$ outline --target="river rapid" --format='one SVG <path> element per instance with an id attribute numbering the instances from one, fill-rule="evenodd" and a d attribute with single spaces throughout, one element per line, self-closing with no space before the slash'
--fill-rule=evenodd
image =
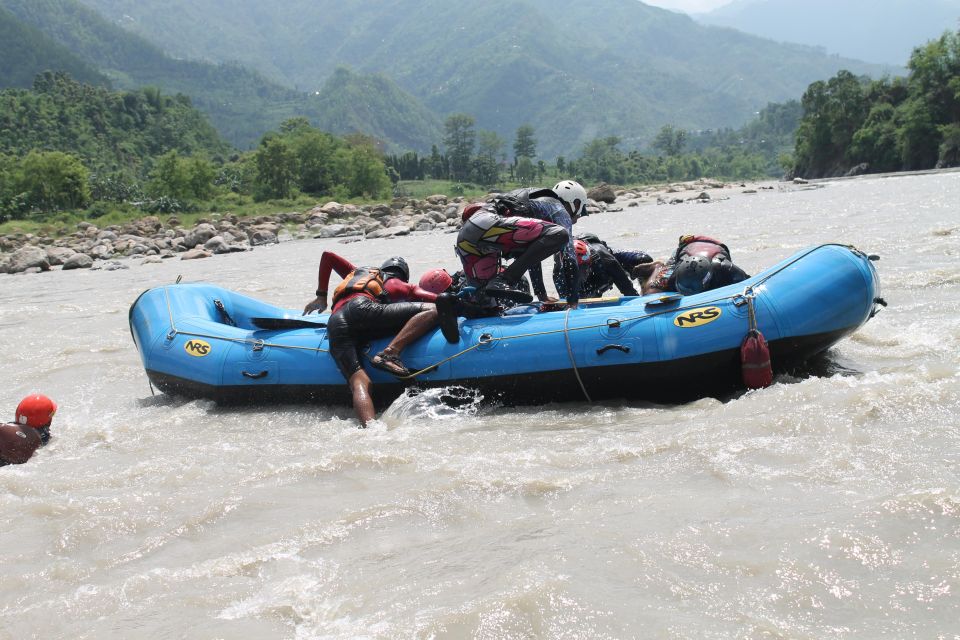
<path id="1" fill-rule="evenodd" d="M 0 277 L 0 342 L 5 360 L 0 387 L 0 412 L 9 420 L 21 396 L 43 391 L 60 403 L 50 444 L 25 465 L 0 467 L 0 638 L 250 639 L 273 638 L 960 638 L 960 172 L 780 185 L 751 196 L 732 189 L 710 204 L 646 205 L 586 218 L 577 225 L 619 246 L 665 255 L 683 232 L 714 235 L 729 243 L 736 261 L 752 274 L 810 244 L 843 241 L 875 254 L 888 308 L 797 377 L 779 376 L 773 386 L 724 402 L 708 399 L 680 406 L 582 402 L 515 409 L 488 406 L 469 395 L 451 408 L 434 392 L 398 399 L 370 429 L 359 430 L 350 408 L 305 405 L 236 409 L 152 394 L 127 326 L 127 308 L 142 290 L 176 280 L 208 281 L 295 309 L 312 299 L 320 253 L 329 248 L 360 264 L 404 254 L 416 277 L 430 266 L 456 267 L 452 235 L 434 234 L 342 245 L 333 240 L 296 241 L 206 260 L 138 266 L 122 271 L 77 271 Z"/>

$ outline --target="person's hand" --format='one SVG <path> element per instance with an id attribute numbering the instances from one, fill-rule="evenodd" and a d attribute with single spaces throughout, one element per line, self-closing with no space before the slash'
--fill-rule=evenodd
<path id="1" fill-rule="evenodd" d="M 304 309 L 303 315 L 308 315 L 314 311 L 321 312 L 325 311 L 327 307 L 327 302 L 325 298 L 318 297 L 306 305 Z"/>

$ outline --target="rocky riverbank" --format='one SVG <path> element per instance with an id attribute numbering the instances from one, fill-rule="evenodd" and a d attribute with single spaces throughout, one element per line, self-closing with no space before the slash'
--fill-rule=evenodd
<path id="1" fill-rule="evenodd" d="M 371 238 L 395 237 L 416 233 L 455 232 L 460 228 L 462 207 L 474 200 L 437 194 L 423 199 L 399 198 L 387 203 L 360 206 L 328 202 L 305 211 L 244 218 L 231 214 L 214 214 L 189 228 L 184 227 L 176 216 L 165 217 L 149 216 L 120 225 L 112 225 L 101 228 L 90 222 L 80 222 L 73 233 L 59 237 L 19 233 L 0 236 L 0 273 L 21 274 L 39 273 L 53 269 L 120 269 L 176 258 L 183 260 L 208 258 L 220 254 L 248 251 L 258 246 L 299 239 L 336 237 L 345 243 Z M 726 193 L 748 193 L 775 188 L 766 183 L 752 185 L 703 180 L 639 189 L 625 189 L 603 184 L 589 191 L 588 213 L 595 214 L 654 204 L 706 203 L 727 197 Z"/>

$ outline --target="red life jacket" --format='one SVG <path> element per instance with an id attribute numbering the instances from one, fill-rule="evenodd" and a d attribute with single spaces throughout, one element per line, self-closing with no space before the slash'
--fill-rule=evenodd
<path id="1" fill-rule="evenodd" d="M 334 291 L 332 302 L 334 306 L 349 297 L 361 294 L 376 300 L 385 301 L 386 297 L 384 282 L 379 269 L 366 267 L 360 267 L 348 274 Z"/>

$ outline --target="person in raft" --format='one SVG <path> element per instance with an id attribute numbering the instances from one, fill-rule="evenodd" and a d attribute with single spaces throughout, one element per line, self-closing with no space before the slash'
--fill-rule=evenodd
<path id="1" fill-rule="evenodd" d="M 462 213 L 463 225 L 459 231 L 455 249 L 462 262 L 468 285 L 476 288 L 484 295 L 517 303 L 531 302 L 532 296 L 516 288 L 522 277 L 529 270 L 531 282 L 540 299 L 547 301 L 543 284 L 541 261 L 561 250 L 568 255 L 573 270 L 572 279 L 576 284 L 566 301 L 573 308 L 577 306 L 580 277 L 576 264 L 571 226 L 586 212 L 587 196 L 583 187 L 577 182 L 566 180 L 558 183 L 551 189 L 520 190 L 496 197 L 491 203 L 467 205 Z M 503 257 L 515 258 L 502 272 L 500 264 Z"/>
<path id="2" fill-rule="evenodd" d="M 466 290 L 466 274 L 461 270 L 451 274 L 442 268 L 435 268 L 424 273 L 419 282 L 420 288 L 438 295 L 436 302 L 440 316 L 441 328 L 451 343 L 459 340 L 458 328 L 455 332 L 456 339 L 451 339 L 450 334 L 451 328 L 446 326 L 448 316 L 452 314 L 454 323 L 457 315 L 469 318 L 489 317 L 501 315 L 505 310 L 518 304 L 505 299 L 493 301 L 485 296 L 479 296 Z M 531 289 L 528 279 L 524 275 L 519 282 L 516 289 L 529 294 Z"/>
<path id="3" fill-rule="evenodd" d="M 387 347 L 371 359 L 372 366 L 398 377 L 407 377 L 410 373 L 399 358 L 404 348 L 438 325 L 438 313 L 435 305 L 436 295 L 409 283 L 409 268 L 402 256 L 387 259 L 379 268 L 355 266 L 334 252 L 324 252 L 320 260 L 316 298 L 305 306 L 304 315 L 326 310 L 329 280 L 332 270 L 343 279 L 332 294 L 332 312 L 327 324 L 330 353 L 340 371 L 348 382 L 352 395 L 354 409 L 363 427 L 376 417 L 371 389 L 372 382 L 360 363 L 360 347 L 373 339 L 396 335 Z"/>
<path id="4" fill-rule="evenodd" d="M 50 437 L 49 429 L 57 409 L 56 403 L 47 396 L 40 394 L 34 394 L 23 399 L 16 408 L 14 422 L 0 425 L 0 466 L 26 463 L 37 449 L 47 444 Z"/>
<path id="5" fill-rule="evenodd" d="M 623 296 L 639 296 L 626 269 L 631 269 L 637 265 L 653 261 L 649 255 L 641 251 L 617 251 L 610 249 L 607 244 L 594 234 L 584 234 L 575 240 L 575 250 L 579 266 L 583 276 L 580 291 L 581 298 L 595 298 L 600 297 L 615 285 Z M 554 284 L 559 295 L 566 296 L 571 285 L 566 275 L 571 271 L 562 263 L 567 259 L 561 254 L 556 254 L 554 258 L 555 262 L 553 273 Z"/>
<path id="6" fill-rule="evenodd" d="M 674 252 L 667 260 L 637 265 L 632 274 L 641 281 L 643 294 L 676 291 L 683 295 L 692 295 L 742 281 L 750 277 L 745 271 L 733 264 L 728 246 L 711 237 L 699 235 L 686 235 L 680 237 L 678 248 Z"/>

